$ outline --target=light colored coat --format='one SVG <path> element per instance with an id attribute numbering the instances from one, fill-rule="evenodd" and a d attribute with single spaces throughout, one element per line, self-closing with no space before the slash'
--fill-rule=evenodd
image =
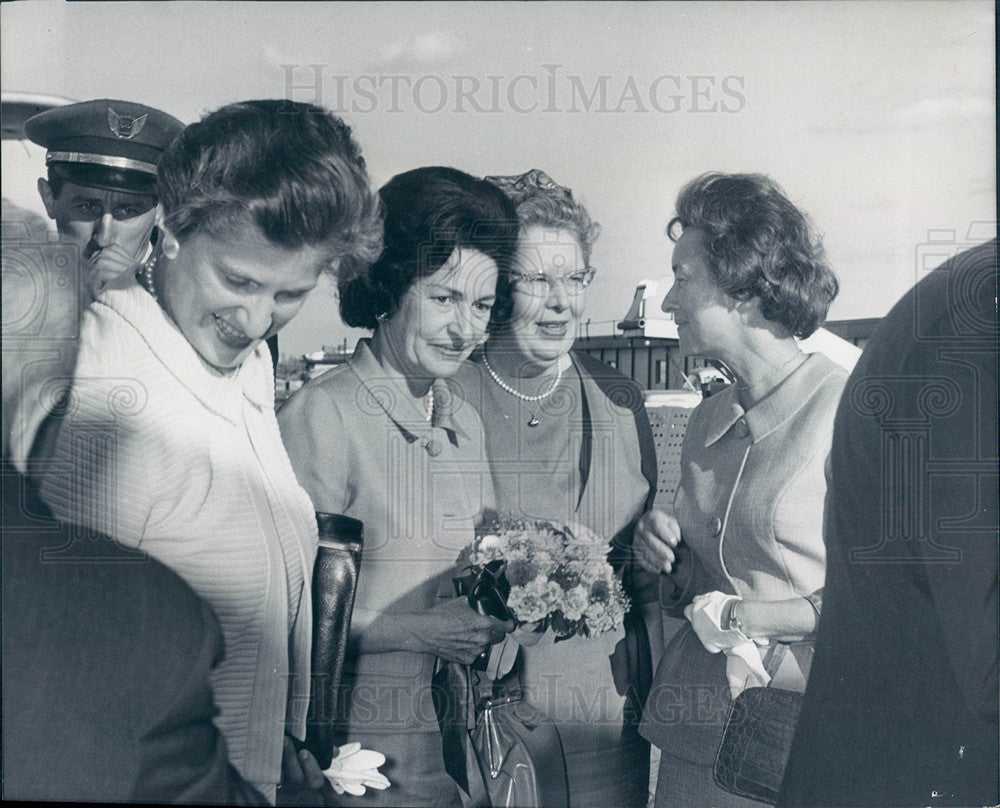
<path id="1" fill-rule="evenodd" d="M 822 535 L 825 484 L 824 469 L 832 438 L 833 420 L 848 373 L 821 354 L 813 354 L 766 398 L 746 411 L 740 406 L 735 385 L 704 401 L 692 414 L 682 449 L 682 474 L 673 509 L 684 539 L 706 574 L 691 594 L 719 590 L 751 600 L 772 601 L 804 596 L 820 607 L 825 571 L 825 553 Z M 721 734 L 728 694 L 723 654 L 709 655 L 687 626 L 671 642 L 657 671 L 640 731 L 656 745 L 695 762 L 711 761 Z M 804 692 L 813 651 L 812 640 L 793 644 L 774 676 L 772 686 Z M 703 698 L 700 711 L 694 699 Z M 712 705 L 703 702 L 710 692 Z"/>
<path id="2" fill-rule="evenodd" d="M 351 359 L 305 385 L 288 400 L 279 413 L 280 428 L 297 475 L 319 511 L 348 515 L 363 522 L 364 544 L 352 620 L 352 634 L 362 633 L 373 622 L 401 612 L 420 613 L 434 606 L 444 596 L 454 597 L 452 579 L 461 573 L 456 557 L 474 538 L 474 522 L 484 507 L 495 506 L 492 480 L 486 460 L 482 425 L 476 412 L 457 395 L 457 389 L 443 380 L 434 381 L 434 422 L 427 422 L 425 410 L 398 381 L 387 377 L 365 340 L 360 340 Z M 387 754 L 391 789 L 366 795 L 364 803 L 393 805 L 446 804 L 449 788 L 457 802 L 457 789 L 444 770 L 440 734 L 430 688 L 437 657 L 408 651 L 359 654 L 349 648 L 344 680 L 349 696 L 344 728 L 348 742 L 358 740 Z"/>
<path id="3" fill-rule="evenodd" d="M 151 296 L 131 279 L 106 291 L 84 315 L 72 398 L 61 425 L 52 468 L 43 481 L 42 496 L 59 518 L 111 535 L 121 543 L 140 548 L 176 571 L 216 611 L 225 637 L 225 658 L 213 673 L 212 685 L 221 714 L 216 721 L 224 734 L 233 763 L 248 780 L 271 794 L 280 777 L 281 744 L 286 730 L 301 737 L 305 730 L 311 634 L 311 569 L 316 555 L 317 537 L 313 507 L 295 477 L 281 441 L 273 408 L 273 379 L 268 349 L 261 344 L 231 378 L 213 374 Z"/>

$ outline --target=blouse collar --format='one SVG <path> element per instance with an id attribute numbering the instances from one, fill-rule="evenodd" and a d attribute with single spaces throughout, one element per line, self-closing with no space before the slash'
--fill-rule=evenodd
<path id="1" fill-rule="evenodd" d="M 107 288 L 93 305 L 108 306 L 130 324 L 163 366 L 208 409 L 234 423 L 241 421 L 242 402 L 244 397 L 259 409 L 274 408 L 274 385 L 270 351 L 262 341 L 231 376 L 221 376 L 211 371 L 174 323 L 155 300 L 129 272 L 125 276 Z"/>
<path id="2" fill-rule="evenodd" d="M 788 376 L 767 396 L 748 410 L 744 410 L 738 399 L 738 391 L 734 383 L 718 395 L 718 405 L 712 410 L 706 436 L 706 446 L 716 442 L 739 420 L 743 419 L 747 425 L 752 442 L 757 443 L 798 412 L 827 377 L 843 370 L 824 355 L 817 352 L 808 355 L 805 361 Z"/>
<path id="3" fill-rule="evenodd" d="M 456 417 L 464 402 L 459 393 L 458 385 L 447 379 L 435 379 L 432 386 L 434 404 L 432 421 L 428 421 L 422 403 L 413 397 L 410 391 L 393 379 L 389 378 L 370 348 L 370 339 L 359 339 L 352 357 L 347 364 L 357 376 L 364 387 L 369 401 L 384 411 L 411 443 L 418 440 L 426 441 L 432 438 L 432 429 L 439 428 L 446 430 L 452 443 L 457 444 L 457 438 L 468 440 L 469 434 Z"/>

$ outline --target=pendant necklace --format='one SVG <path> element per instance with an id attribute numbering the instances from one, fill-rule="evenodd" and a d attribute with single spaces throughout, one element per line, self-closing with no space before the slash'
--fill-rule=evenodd
<path id="1" fill-rule="evenodd" d="M 499 387 L 508 393 L 522 400 L 529 402 L 539 402 L 550 396 L 560 383 L 563 373 L 563 361 L 558 362 L 556 376 L 548 390 L 541 394 L 532 396 L 524 394 L 507 384 L 498 374 L 489 363 L 484 349 L 482 353 L 483 363 L 491 378 Z M 533 410 L 527 423 L 528 427 L 536 427 L 540 423 Z"/>

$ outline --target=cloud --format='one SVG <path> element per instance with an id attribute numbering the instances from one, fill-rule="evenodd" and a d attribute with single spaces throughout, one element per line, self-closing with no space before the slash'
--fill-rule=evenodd
<path id="1" fill-rule="evenodd" d="M 899 127 L 910 128 L 914 127 L 923 128 L 946 124 L 953 125 L 959 122 L 984 117 L 994 118 L 996 108 L 988 99 L 978 96 L 964 95 L 966 96 L 939 96 L 922 99 L 918 102 L 898 110 L 892 114 L 892 122 Z"/>
<path id="2" fill-rule="evenodd" d="M 988 98 L 977 95 L 955 95 L 942 93 L 919 99 L 905 106 L 897 106 L 891 101 L 873 99 L 863 108 L 850 109 L 845 107 L 837 112 L 837 116 L 807 127 L 806 131 L 816 134 L 859 134 L 863 135 L 926 131 L 936 129 L 965 129 L 970 124 L 977 125 L 985 121 L 991 126 L 995 116 L 995 106 Z"/>
<path id="3" fill-rule="evenodd" d="M 411 41 L 387 43 L 375 64 L 382 69 L 396 69 L 403 67 L 436 68 L 461 56 L 464 50 L 454 36 L 438 32 L 421 36 Z"/>

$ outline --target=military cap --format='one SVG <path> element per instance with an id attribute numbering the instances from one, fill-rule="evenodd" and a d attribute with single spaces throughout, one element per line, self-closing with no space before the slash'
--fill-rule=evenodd
<path id="1" fill-rule="evenodd" d="M 98 99 L 54 108 L 33 116 L 25 122 L 24 130 L 29 140 L 47 149 L 46 164 L 56 174 L 79 184 L 96 187 L 139 192 L 150 192 L 155 186 L 157 161 L 160 155 L 184 128 L 183 123 L 167 113 L 138 103 L 109 99 Z"/>

